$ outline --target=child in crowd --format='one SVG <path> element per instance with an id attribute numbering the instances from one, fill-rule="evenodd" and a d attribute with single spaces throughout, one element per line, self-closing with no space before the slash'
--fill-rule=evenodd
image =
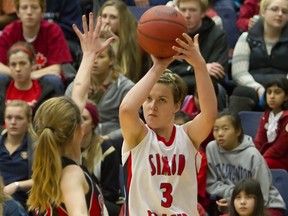
<path id="1" fill-rule="evenodd" d="M 259 128 L 254 141 L 257 148 L 263 156 L 268 164 L 269 168 L 277 168 L 284 169 L 288 171 L 288 147 L 287 143 L 288 137 L 288 81 L 285 77 L 274 79 L 267 83 L 265 87 L 265 102 L 264 106 L 266 111 L 264 113 L 260 121 Z"/>
<path id="2" fill-rule="evenodd" d="M 239 180 L 244 179 L 251 178 L 259 181 L 264 198 L 265 206 L 270 214 L 274 216 L 284 216 L 285 210 L 285 204 L 279 192 L 272 184 L 272 174 L 263 157 L 256 148 L 251 137 L 243 134 L 243 131 L 240 118 L 238 114 L 227 111 L 224 111 L 219 114 L 214 124 L 213 133 L 215 140 L 210 142 L 207 146 L 206 153 L 208 165 L 207 186 L 206 190 L 208 194 L 216 196 L 220 199 L 218 203 L 228 208 L 228 201 L 231 197 L 235 185 Z"/>
<path id="3" fill-rule="evenodd" d="M 236 184 L 232 193 L 230 204 L 230 210 L 229 215 L 232 216 L 266 216 L 264 204 L 264 200 L 263 196 L 259 182 L 250 178 L 246 179 L 242 179 Z"/>

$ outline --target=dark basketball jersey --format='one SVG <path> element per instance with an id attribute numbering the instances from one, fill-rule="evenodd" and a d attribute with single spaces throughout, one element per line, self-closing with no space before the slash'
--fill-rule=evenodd
<path id="1" fill-rule="evenodd" d="M 104 200 L 99 188 L 93 181 L 85 167 L 81 167 L 85 175 L 87 181 L 89 185 L 89 191 L 86 195 L 86 202 L 88 210 L 90 216 L 103 216 L 104 214 Z M 55 206 L 49 205 L 45 213 L 43 214 L 38 215 L 41 216 L 68 216 L 68 213 L 65 208 L 65 206 L 62 202 L 62 204 L 58 206 L 54 205 Z M 63 168 L 70 165 L 77 165 L 74 161 L 68 158 L 64 157 L 62 157 L 62 164 Z"/>

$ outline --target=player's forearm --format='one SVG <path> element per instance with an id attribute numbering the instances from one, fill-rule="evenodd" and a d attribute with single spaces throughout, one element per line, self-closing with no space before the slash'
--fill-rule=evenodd
<path id="1" fill-rule="evenodd" d="M 31 77 L 34 79 L 38 79 L 46 75 L 59 75 L 60 77 L 61 71 L 61 65 L 59 64 L 53 64 L 55 65 L 51 65 L 41 69 L 34 71 L 31 73 Z"/>

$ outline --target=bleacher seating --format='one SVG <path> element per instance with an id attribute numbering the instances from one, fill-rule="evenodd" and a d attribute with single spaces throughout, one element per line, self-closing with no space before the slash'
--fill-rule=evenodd
<path id="1" fill-rule="evenodd" d="M 143 7 L 132 6 L 128 6 L 128 7 L 136 19 L 137 20 L 139 20 L 143 13 L 147 11 L 147 10 L 151 8 L 151 6 Z"/>
<path id="2" fill-rule="evenodd" d="M 258 129 L 260 119 L 263 113 L 264 112 L 248 111 L 241 111 L 240 113 L 239 111 L 239 116 L 240 116 L 244 133 L 250 136 L 254 139 Z"/>
<path id="3" fill-rule="evenodd" d="M 286 205 L 286 209 L 287 207 L 288 208 L 288 172 L 286 170 L 282 169 L 271 169 L 272 177 L 272 182 L 274 186 L 278 189 Z M 288 209 L 287 208 L 285 216 L 288 216 L 288 210 Z"/>
<path id="4" fill-rule="evenodd" d="M 239 29 L 237 28 L 236 23 L 237 19 L 237 15 L 234 10 L 228 7 L 215 7 L 215 9 L 218 14 L 222 19 L 223 25 L 223 29 L 225 32 L 227 36 L 229 44 L 229 48 L 232 49 L 233 49 L 241 33 Z"/>

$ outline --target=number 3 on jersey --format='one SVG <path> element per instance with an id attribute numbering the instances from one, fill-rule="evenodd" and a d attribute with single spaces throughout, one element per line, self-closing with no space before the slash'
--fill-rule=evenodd
<path id="1" fill-rule="evenodd" d="M 171 184 L 169 183 L 161 183 L 160 188 L 163 192 L 163 194 L 162 192 L 163 198 L 161 200 L 161 206 L 166 207 L 164 208 L 168 208 L 171 207 L 173 200 L 172 192 L 173 188 Z"/>

